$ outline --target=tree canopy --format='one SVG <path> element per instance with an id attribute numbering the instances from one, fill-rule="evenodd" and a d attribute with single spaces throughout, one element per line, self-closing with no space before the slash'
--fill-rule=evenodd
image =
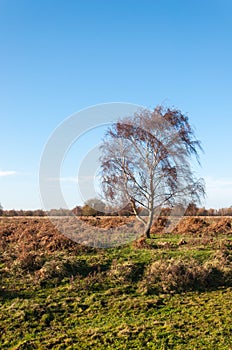
<path id="1" fill-rule="evenodd" d="M 133 115 L 122 119 L 111 126 L 107 131 L 101 147 L 102 155 L 100 159 L 101 163 L 102 189 L 106 200 L 112 200 L 118 205 L 124 206 L 129 203 L 132 205 L 135 215 L 144 225 L 144 233 L 148 238 L 150 235 L 150 229 L 154 218 L 164 206 L 172 207 L 181 205 L 186 207 L 190 202 L 199 203 L 201 196 L 205 194 L 203 180 L 195 178 L 190 162 L 194 156 L 199 163 L 199 151 L 202 150 L 200 142 L 195 136 L 187 116 L 176 109 L 166 108 L 159 106 L 153 110 L 142 109 Z M 141 216 L 139 208 L 146 209 L 147 216 Z"/>

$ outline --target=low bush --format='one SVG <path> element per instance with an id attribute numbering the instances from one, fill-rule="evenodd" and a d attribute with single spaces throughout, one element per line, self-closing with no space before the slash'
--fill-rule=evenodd
<path id="1" fill-rule="evenodd" d="M 36 280 L 41 284 L 52 284 L 60 282 L 63 278 L 68 277 L 74 276 L 85 273 L 86 267 L 83 261 L 80 261 L 76 258 L 72 256 L 67 256 L 58 254 L 52 256 L 52 259 L 47 260 L 44 264 L 39 270 L 35 271 L 34 275 Z"/>
<path id="2" fill-rule="evenodd" d="M 141 291 L 148 294 L 161 292 L 166 293 L 172 293 L 177 292 L 177 293 L 189 291 L 210 289 L 225 285 L 231 285 L 231 280 L 230 278 L 232 270 L 232 266 L 220 266 L 220 264 L 215 264 L 212 260 L 202 265 L 196 259 L 185 260 L 180 258 L 175 260 L 174 258 L 165 261 L 163 260 L 156 261 L 147 268 L 144 278 L 139 285 L 140 292 Z"/>
<path id="3" fill-rule="evenodd" d="M 11 269 L 15 272 L 28 272 L 30 273 L 34 271 L 38 270 L 42 267 L 46 260 L 46 258 L 44 254 L 43 253 L 41 254 L 35 251 L 30 251 L 32 252 L 25 252 L 19 255 L 14 261 L 11 267 Z"/>
<path id="4" fill-rule="evenodd" d="M 134 282 L 138 280 L 142 276 L 143 270 L 144 269 L 143 264 L 135 263 L 131 261 L 128 261 L 120 262 L 115 259 L 112 263 L 110 270 L 107 273 L 108 278 L 113 282 L 118 282 L 122 283 L 127 282 Z"/>

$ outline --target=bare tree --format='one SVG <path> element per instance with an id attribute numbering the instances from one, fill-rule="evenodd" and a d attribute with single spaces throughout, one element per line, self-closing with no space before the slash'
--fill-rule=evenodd
<path id="1" fill-rule="evenodd" d="M 144 235 L 149 238 L 151 226 L 155 216 L 166 206 L 171 207 L 178 205 L 187 206 L 189 202 L 199 202 L 201 197 L 204 193 L 204 185 L 201 179 L 195 179 L 190 163 L 191 156 L 195 156 L 199 163 L 200 142 L 196 138 L 186 116 L 176 109 L 166 109 L 160 106 L 152 111 L 144 109 L 139 111 L 132 116 L 120 120 L 108 129 L 101 147 L 102 155 L 100 159 L 101 163 L 102 187 L 105 198 L 109 199 L 122 206 L 131 203 L 136 216 L 144 225 Z M 140 216 L 141 208 L 146 210 L 147 216 Z"/>

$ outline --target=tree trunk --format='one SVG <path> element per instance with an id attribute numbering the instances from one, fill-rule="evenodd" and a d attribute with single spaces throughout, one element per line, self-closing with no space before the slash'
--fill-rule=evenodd
<path id="1" fill-rule="evenodd" d="M 144 232 L 144 236 L 147 238 L 148 238 L 152 237 L 150 235 L 150 230 L 152 225 L 153 219 L 153 211 L 151 211 L 149 215 L 148 220 L 145 226 Z"/>
<path id="2" fill-rule="evenodd" d="M 146 238 L 150 238 L 150 227 L 146 227 L 144 231 L 144 235 Z"/>

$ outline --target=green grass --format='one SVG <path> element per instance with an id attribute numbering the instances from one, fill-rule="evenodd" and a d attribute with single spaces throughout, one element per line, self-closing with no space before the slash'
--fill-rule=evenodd
<path id="1" fill-rule="evenodd" d="M 93 250 L 88 253 L 82 252 L 75 254 L 65 251 L 51 253 L 43 255 L 43 266 L 48 266 L 45 275 L 37 275 L 37 270 L 30 270 L 30 265 L 25 263 L 25 258 L 14 256 L 10 258 L 7 254 L 7 250 L 0 255 L 0 349 L 129 349 L 197 349 L 232 349 L 232 281 L 224 279 L 219 283 L 216 279 L 219 275 L 214 272 L 211 282 L 198 288 L 198 286 L 179 292 L 178 285 L 166 290 L 163 286 L 162 278 L 152 283 L 154 277 L 149 269 L 156 261 L 166 263 L 170 261 L 183 261 L 190 264 L 193 258 L 200 267 L 211 261 L 222 272 L 231 270 L 232 251 L 230 247 L 226 250 L 220 247 L 222 242 L 227 242 L 231 237 L 222 235 L 205 244 L 204 237 L 193 242 L 191 236 L 160 235 L 148 241 L 150 247 L 143 249 L 134 249 L 133 245 L 105 250 Z M 182 238 L 187 242 L 183 245 L 177 245 Z M 163 247 L 162 242 L 169 242 L 171 246 Z M 147 289 L 143 287 L 148 284 L 156 288 Z M 222 260 L 226 253 L 229 260 Z"/>
<path id="2" fill-rule="evenodd" d="M 189 293 L 173 295 L 146 296 L 139 294 L 128 286 L 112 288 L 106 291 L 95 291 L 87 290 L 80 293 L 68 283 L 61 286 L 44 290 L 37 290 L 30 297 L 20 296 L 4 301 L 1 310 L 1 329 L 4 329 L 5 335 L 1 342 L 2 349 L 95 349 L 230 349 L 232 345 L 231 335 L 232 331 L 231 317 L 232 301 L 232 292 L 231 288 L 201 293 Z"/>

